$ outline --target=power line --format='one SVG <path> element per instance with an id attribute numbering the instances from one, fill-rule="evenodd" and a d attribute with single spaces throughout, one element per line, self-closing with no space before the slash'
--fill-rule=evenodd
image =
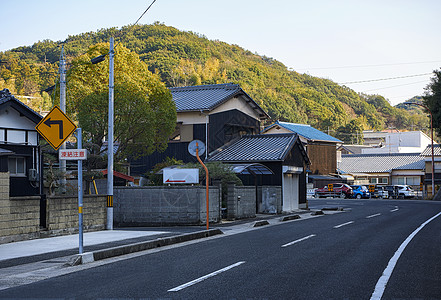
<path id="1" fill-rule="evenodd" d="M 342 83 L 337 83 L 340 84 L 350 84 L 361 83 L 372 82 L 389 80 L 393 80 L 397 79 L 414 77 L 430 75 L 433 73 L 422 73 L 424 74 L 419 74 L 403 76 L 393 77 L 387 78 L 375 79 L 359 81 L 346 82 Z"/>
<path id="2" fill-rule="evenodd" d="M 299 70 L 312 70 L 331 69 L 338 69 L 357 68 L 377 67 L 391 66 L 402 65 L 422 64 L 430 63 L 441 62 L 441 60 L 434 60 L 436 61 L 432 61 L 412 62 L 402 63 L 382 64 L 364 65 L 344 66 L 326 67 L 306 68 L 296 69 Z"/>
<path id="3" fill-rule="evenodd" d="M 416 84 L 420 83 L 427 82 L 426 80 L 424 81 L 420 81 L 411 83 L 403 84 L 392 86 L 380 88 L 367 90 L 363 91 L 363 93 L 366 92 L 379 90 L 392 88 L 397 87 L 409 85 Z"/>

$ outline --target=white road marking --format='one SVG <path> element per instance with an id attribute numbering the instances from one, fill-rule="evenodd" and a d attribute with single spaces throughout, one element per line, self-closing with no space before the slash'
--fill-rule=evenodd
<path id="1" fill-rule="evenodd" d="M 396 205 L 395 209 L 390 210 L 390 212 L 394 212 L 399 210 L 399 209 Z"/>
<path id="2" fill-rule="evenodd" d="M 381 215 L 381 213 L 378 213 L 376 214 L 365 217 L 368 218 L 366 219 L 376 217 Z"/>
<path id="3" fill-rule="evenodd" d="M 353 221 L 349 221 L 351 222 L 342 223 L 344 224 L 337 225 L 332 228 L 336 228 L 335 229 L 348 225 L 349 225 L 355 222 Z"/>
<path id="4" fill-rule="evenodd" d="M 170 292 L 176 292 L 181 290 L 198 283 L 203 281 L 211 277 L 213 277 L 223 272 L 227 271 L 244 263 L 245 263 L 245 261 L 241 261 L 229 266 L 219 270 L 206 275 L 189 282 L 174 288 L 173 288 L 167 291 Z"/>
<path id="5" fill-rule="evenodd" d="M 382 275 L 377 282 L 375 289 L 370 299 L 373 300 L 379 300 L 381 299 L 389 279 L 399 258 L 405 249 L 406 247 L 416 234 L 430 222 L 436 218 L 441 215 L 441 212 L 426 221 L 422 224 L 413 232 L 412 232 L 400 246 L 388 263 L 388 264 Z"/>
<path id="6" fill-rule="evenodd" d="M 282 247 L 287 247 L 299 242 L 303 241 L 316 236 L 317 235 L 314 234 L 307 236 L 291 242 L 281 246 Z"/>

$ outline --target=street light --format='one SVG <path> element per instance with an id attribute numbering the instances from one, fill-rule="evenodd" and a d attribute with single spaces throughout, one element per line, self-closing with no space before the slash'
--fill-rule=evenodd
<path id="1" fill-rule="evenodd" d="M 94 64 L 104 61 L 106 55 L 109 55 L 109 95 L 108 128 L 108 141 L 107 145 L 108 149 L 107 182 L 107 230 L 113 230 L 113 165 L 114 155 L 113 151 L 114 127 L 114 41 L 113 37 L 110 37 L 110 44 L 109 53 L 101 55 L 90 60 L 92 64 Z"/>
<path id="2" fill-rule="evenodd" d="M 432 170 L 432 195 L 433 197 L 435 194 L 435 180 L 434 173 L 435 175 L 434 168 L 435 170 L 434 156 L 433 127 L 433 118 L 431 110 L 425 105 L 421 103 L 409 102 L 405 102 L 402 104 L 409 105 L 416 105 L 420 106 L 424 108 L 429 112 L 430 116 L 431 136 L 431 150 Z"/>

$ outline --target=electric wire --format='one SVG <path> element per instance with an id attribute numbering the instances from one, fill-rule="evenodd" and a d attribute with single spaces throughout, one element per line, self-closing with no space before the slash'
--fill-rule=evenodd
<path id="1" fill-rule="evenodd" d="M 409 85 L 421 83 L 427 82 L 427 80 L 422 81 L 414 82 L 410 83 L 397 85 L 386 87 L 379 88 L 362 91 L 365 92 L 380 90 L 387 89 L 397 87 Z"/>
<path id="2" fill-rule="evenodd" d="M 411 62 L 400 63 L 382 64 L 365 65 L 345 66 L 325 67 L 303 68 L 297 69 L 298 70 L 313 70 L 332 69 L 338 69 L 357 68 L 376 67 L 392 66 L 403 65 L 421 64 L 432 63 L 441 62 L 441 60 L 435 60 L 433 61 Z"/>
<path id="3" fill-rule="evenodd" d="M 416 77 L 430 75 L 434 73 L 424 73 L 422 74 L 417 74 L 404 76 L 392 77 L 388 78 L 372 79 L 368 80 L 356 81 L 349 82 L 337 83 L 342 85 L 345 84 L 351 84 L 362 83 L 371 82 L 382 81 L 399 79 L 406 78 Z"/>

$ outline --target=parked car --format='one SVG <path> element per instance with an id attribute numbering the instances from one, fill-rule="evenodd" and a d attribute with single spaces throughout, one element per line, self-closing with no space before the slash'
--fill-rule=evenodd
<path id="1" fill-rule="evenodd" d="M 332 197 L 334 196 L 347 198 L 351 198 L 353 194 L 353 190 L 352 189 L 349 185 L 342 183 L 334 183 L 333 186 L 333 191 L 328 191 L 328 186 L 323 186 L 325 187 L 316 189 L 315 193 L 315 197 L 317 198 L 326 197 Z"/>
<path id="2" fill-rule="evenodd" d="M 370 198 L 370 193 L 367 187 L 363 185 L 351 185 L 351 186 L 353 190 L 353 198 L 361 199 L 362 198 Z"/>
<path id="3" fill-rule="evenodd" d="M 378 184 L 375 188 L 374 192 L 373 192 L 371 197 L 374 198 L 381 198 L 385 199 L 389 198 L 389 194 L 387 190 L 386 190 L 384 186 L 378 186 Z"/>
<path id="4" fill-rule="evenodd" d="M 388 185 L 384 186 L 384 191 L 385 189 L 388 193 L 388 197 L 389 199 L 392 198 L 397 198 L 398 195 L 397 190 L 395 187 L 396 186 L 391 185 Z"/>
<path id="5" fill-rule="evenodd" d="M 398 198 L 411 198 L 415 197 L 415 192 L 411 186 L 407 185 L 396 185 L 397 195 Z"/>

